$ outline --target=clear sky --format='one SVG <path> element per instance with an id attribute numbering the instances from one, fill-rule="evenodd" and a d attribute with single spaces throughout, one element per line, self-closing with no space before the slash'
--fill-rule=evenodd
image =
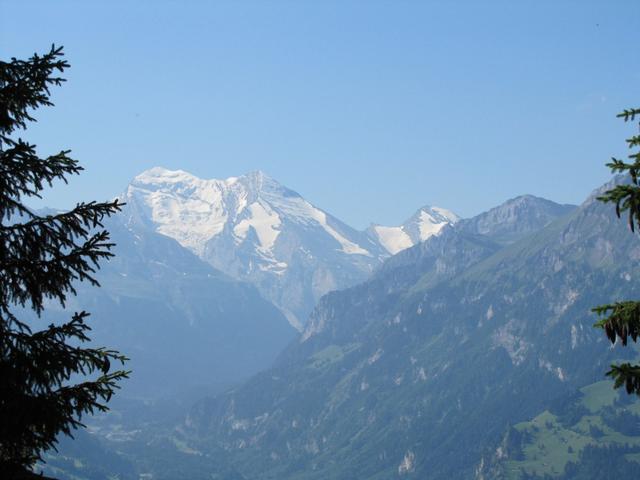
<path id="1" fill-rule="evenodd" d="M 354 227 L 363 228 L 370 222 L 398 225 L 424 203 L 445 207 L 469 217 L 519 194 L 530 193 L 562 202 L 577 203 L 610 176 L 603 164 L 613 155 L 625 154 L 624 140 L 633 130 L 614 116 L 621 108 L 640 105 L 640 4 L 639 0 L 367 1 L 69 1 L 0 0 L 0 55 L 3 60 L 45 51 L 52 42 L 64 46 L 70 65 L 67 84 L 54 92 L 55 107 L 38 113 L 39 123 L 22 135 L 38 145 L 42 154 L 69 147 L 87 169 L 68 186 L 48 192 L 44 204 L 66 208 L 78 200 L 105 199 L 119 194 L 135 174 L 156 165 L 188 171 L 204 178 L 224 178 L 260 169 Z"/>

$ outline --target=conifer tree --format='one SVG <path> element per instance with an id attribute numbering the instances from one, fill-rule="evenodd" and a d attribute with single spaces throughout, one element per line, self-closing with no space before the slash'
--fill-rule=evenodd
<path id="1" fill-rule="evenodd" d="M 108 232 L 103 229 L 103 220 L 121 209 L 119 201 L 79 203 L 69 212 L 41 216 L 26 205 L 29 198 L 40 198 L 43 189 L 82 171 L 77 161 L 69 157 L 69 149 L 47 157 L 39 157 L 35 146 L 15 136 L 35 120 L 32 116 L 39 107 L 51 106 L 50 87 L 61 85 L 64 80 L 60 76 L 69 65 L 63 58 L 62 48 L 53 47 L 44 55 L 35 54 L 27 60 L 13 59 L 0 63 L 0 478 L 28 478 L 33 467 L 47 449 L 55 448 L 56 438 L 61 434 L 71 435 L 73 430 L 82 426 L 82 415 L 104 410 L 118 383 L 130 373 L 112 369 L 112 362 L 124 364 L 126 358 L 118 352 L 104 348 L 88 348 L 87 311 L 71 313 L 69 321 L 35 329 L 35 318 L 46 317 L 45 302 L 59 302 L 64 307 L 69 295 L 75 295 L 77 282 L 85 281 L 98 286 L 95 276 L 100 261 L 112 256 Z"/>
<path id="2" fill-rule="evenodd" d="M 632 151 L 628 156 L 628 161 L 613 158 L 607 165 L 615 173 L 627 173 L 630 179 L 628 183 L 617 185 L 597 199 L 603 202 L 611 202 L 615 204 L 615 208 L 618 218 L 626 214 L 629 227 L 632 232 L 640 229 L 640 150 L 640 134 L 636 134 L 626 140 L 628 146 Z M 604 329 L 609 340 L 614 344 L 618 338 L 623 346 L 627 345 L 629 337 L 636 343 L 640 334 L 640 301 L 621 301 L 615 303 L 598 306 L 592 310 L 602 318 L 594 325 Z M 635 393 L 640 396 L 640 364 L 623 363 L 618 365 L 613 364 L 607 375 L 613 378 L 615 389 L 624 386 L 628 394 Z M 623 111 L 617 116 L 627 122 L 634 122 L 640 115 L 640 109 L 636 108 Z"/>

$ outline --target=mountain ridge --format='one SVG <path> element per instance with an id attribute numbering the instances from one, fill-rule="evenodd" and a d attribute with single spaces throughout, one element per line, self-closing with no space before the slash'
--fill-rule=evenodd
<path id="1" fill-rule="evenodd" d="M 368 280 L 322 296 L 301 334 L 291 340 L 273 363 L 263 362 L 266 369 L 221 395 L 198 402 L 180 426 L 145 437 L 132 433 L 131 446 L 139 449 L 157 436 L 170 446 L 163 455 L 184 458 L 185 468 L 249 479 L 388 479 L 397 476 L 413 478 L 468 478 L 480 459 L 491 457 L 490 453 L 477 451 L 477 444 L 496 445 L 504 433 L 504 424 L 484 425 L 487 418 L 526 420 L 536 413 L 540 404 L 519 400 L 514 407 L 504 400 L 536 389 L 511 380 L 505 386 L 497 383 L 495 375 L 478 370 L 476 365 L 491 364 L 491 371 L 509 376 L 514 368 L 540 378 L 536 388 L 546 388 L 560 399 L 575 381 L 572 370 L 553 356 L 553 347 L 537 356 L 521 317 L 505 318 L 507 308 L 515 308 L 522 286 L 513 271 L 487 305 L 484 291 L 499 277 L 501 258 L 544 251 L 540 243 L 575 221 L 577 211 L 551 220 L 536 213 L 547 201 L 532 200 L 524 211 L 516 211 L 510 223 L 483 221 L 484 234 L 478 233 L 474 218 L 442 226 L 437 235 L 395 254 L 374 270 Z M 145 224 L 147 214 L 134 206 L 123 213 L 123 227 L 131 234 L 163 239 L 189 258 L 199 259 L 173 239 L 157 232 L 154 223 Z M 554 288 L 555 307 L 560 315 L 574 311 L 583 297 L 574 298 L 571 288 Z M 485 408 L 477 415 L 461 416 L 472 403 L 466 391 Z M 584 340 L 594 340 L 579 327 L 569 333 L 580 349 Z M 161 473 L 151 457 L 134 460 L 148 472 Z M 466 461 L 453 461 L 455 447 L 470 452 Z M 524 265 L 533 271 L 549 263 L 537 261 Z M 468 439 L 454 436 L 469 426 Z M 107 287 L 120 282 L 118 269 Z M 478 382 L 492 385 L 489 392 L 479 387 Z M 451 354 L 462 347 L 461 360 Z M 474 342 L 474 334 L 482 336 L 482 342 Z M 199 260 L 204 271 L 211 265 Z M 589 237 L 571 234 L 566 239 Z M 588 225 L 587 232 L 601 234 Z M 186 462 L 184 452 L 194 452 Z M 508 200 L 499 208 L 510 209 Z M 489 404 L 488 394 L 497 398 Z M 454 317 L 444 315 L 449 309 Z"/>
<path id="2" fill-rule="evenodd" d="M 497 239 L 468 232 L 464 225 L 448 227 L 439 235 L 406 251 L 423 262 L 412 262 L 418 271 L 408 273 L 411 262 L 378 270 L 368 282 L 323 297 L 307 328 L 314 332 L 289 346 L 273 367 L 233 391 L 195 406 L 185 425 L 193 434 L 190 441 L 202 448 L 212 442 L 226 451 L 247 478 L 343 479 L 372 478 L 472 478 L 484 454 L 481 445 L 498 444 L 506 426 L 535 416 L 546 404 L 602 377 L 608 361 L 634 353 L 609 350 L 602 335 L 591 328 L 590 307 L 602 300 L 627 296 L 634 286 L 627 280 L 640 275 L 640 267 L 628 260 L 640 256 L 638 242 L 607 207 L 590 201 L 552 221 L 532 222 L 524 235 L 516 222 L 514 232 L 523 236 L 505 244 L 504 229 L 496 228 Z M 469 242 L 477 249 L 465 258 L 456 253 Z M 459 243 L 445 240 L 445 234 L 460 238 Z M 593 351 L 598 350 L 598 360 L 593 362 Z"/>
<path id="3" fill-rule="evenodd" d="M 123 194 L 131 216 L 147 228 L 172 238 L 218 269 L 235 278 L 253 283 L 263 295 L 283 311 L 292 325 L 300 330 L 319 298 L 330 291 L 348 287 L 365 280 L 389 255 L 398 251 L 398 244 L 381 241 L 373 226 L 368 231 L 357 231 L 335 217 L 307 201 L 296 192 L 282 185 L 260 170 L 223 180 L 199 178 L 185 171 L 154 167 L 136 176 Z M 404 236 L 401 245 L 413 244 L 438 233 L 445 223 L 457 221 L 458 216 L 444 209 L 433 207 L 428 210 L 423 208 L 403 226 L 386 228 Z M 424 220 L 416 219 L 421 214 Z"/>

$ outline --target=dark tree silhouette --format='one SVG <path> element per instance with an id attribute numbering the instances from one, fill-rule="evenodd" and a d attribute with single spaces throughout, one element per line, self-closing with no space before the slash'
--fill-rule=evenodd
<path id="1" fill-rule="evenodd" d="M 75 295 L 74 283 L 80 280 L 99 285 L 94 276 L 100 261 L 112 256 L 108 232 L 104 230 L 102 220 L 121 209 L 118 201 L 81 203 L 66 213 L 39 216 L 24 203 L 28 198 L 39 197 L 44 188 L 83 171 L 76 161 L 68 156 L 68 150 L 43 158 L 38 156 L 35 146 L 14 135 L 33 121 L 32 112 L 42 106 L 51 106 L 49 87 L 61 85 L 64 80 L 58 76 L 70 65 L 63 59 L 63 49 L 53 46 L 48 53 L 25 60 L 12 59 L 8 62 L 0 62 L 0 477 L 5 478 L 26 478 L 45 450 L 55 448 L 56 438 L 61 433 L 71 435 L 73 429 L 80 427 L 83 414 L 107 410 L 106 404 L 122 379 L 130 372 L 112 369 L 111 362 L 124 363 L 126 358 L 117 352 L 103 348 L 85 348 L 90 328 L 86 323 L 88 312 L 75 312 L 68 322 L 33 331 L 26 319 L 31 309 L 40 317 L 44 314 L 44 302 L 53 300 L 65 305 L 68 295 Z"/>
<path id="2" fill-rule="evenodd" d="M 626 212 L 630 229 L 633 233 L 640 225 L 640 151 L 636 150 L 640 147 L 640 135 L 636 134 L 626 140 L 628 147 L 633 150 L 628 156 L 630 162 L 614 158 L 607 165 L 615 173 L 627 173 L 631 179 L 629 183 L 618 185 L 604 193 L 598 200 L 615 203 L 616 213 L 619 218 Z M 604 329 L 609 340 L 614 344 L 618 338 L 625 347 L 630 337 L 636 343 L 640 334 L 640 301 L 623 301 L 596 307 L 592 310 L 602 317 L 595 325 Z M 640 366 L 629 363 L 625 363 L 618 365 L 613 364 L 607 375 L 613 378 L 615 382 L 615 388 L 619 388 L 624 385 L 627 393 L 640 395 Z M 628 109 L 617 115 L 626 122 L 633 121 L 640 116 L 640 109 Z"/>

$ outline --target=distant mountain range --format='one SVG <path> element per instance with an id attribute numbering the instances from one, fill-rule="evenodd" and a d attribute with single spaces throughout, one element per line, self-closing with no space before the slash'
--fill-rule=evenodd
<path id="1" fill-rule="evenodd" d="M 124 195 L 131 217 L 147 228 L 174 239 L 197 256 L 232 277 L 255 285 L 264 296 L 280 309 L 297 329 L 301 329 L 318 300 L 328 292 L 352 286 L 365 280 L 387 257 L 439 233 L 442 228 L 459 220 L 458 216 L 442 208 L 423 207 L 403 225 L 396 227 L 372 226 L 364 232 L 353 229 L 332 215 L 313 205 L 298 194 L 260 171 L 224 180 L 203 180 L 183 171 L 172 171 L 157 167 L 146 171 L 134 178 Z"/>
<path id="2" fill-rule="evenodd" d="M 157 285 L 158 296 L 189 328 L 206 322 L 210 311 L 223 311 L 224 334 L 206 350 L 217 329 L 192 331 L 194 350 L 188 361 L 203 380 L 216 363 L 248 355 L 239 339 L 250 331 L 252 347 L 264 355 L 243 370 L 263 370 L 228 391 L 198 401 L 179 425 L 130 430 L 114 442 L 108 433 L 90 437 L 101 440 L 95 450 L 119 461 L 123 479 L 145 474 L 167 479 L 182 475 L 197 478 L 316 480 L 328 478 L 343 480 L 405 478 L 503 480 L 621 478 L 640 474 L 640 401 L 615 391 L 603 376 L 611 362 L 636 358 L 638 350 L 611 348 L 602 332 L 593 328 L 592 306 L 635 296 L 640 276 L 640 240 L 596 196 L 612 184 L 605 185 L 578 207 L 524 195 L 467 220 L 436 207 L 420 209 L 409 221 L 398 227 L 371 226 L 365 233 L 353 230 L 259 172 L 223 181 L 204 181 L 197 195 L 187 195 L 195 179 L 187 174 L 155 169 L 136 178 L 127 192 L 128 209 L 113 229 L 122 248 L 121 263 L 111 263 L 103 290 L 112 299 L 123 318 L 131 308 L 122 299 Z M 294 332 L 279 310 L 258 296 L 253 282 L 267 299 L 268 290 L 259 281 L 312 275 L 313 267 L 332 269 L 334 261 L 356 273 L 364 264 L 371 272 L 364 282 L 329 271 L 348 286 L 322 296 L 299 333 Z M 190 344 L 180 331 L 162 344 L 162 329 L 152 338 L 131 330 L 129 337 L 146 347 L 134 353 L 159 351 L 156 345 Z M 63 465 L 61 472 L 83 479 L 84 450 L 75 447 L 63 463 L 57 456 L 51 465 Z M 206 221 L 190 219 L 190 212 L 211 212 L 224 203 L 227 214 L 215 216 L 218 233 L 204 232 Z M 226 244 L 233 263 L 215 259 L 223 273 L 212 266 L 213 246 Z M 240 190 L 222 203 L 206 186 Z M 190 197 L 219 200 L 181 211 Z M 316 263 L 300 263 L 295 250 L 312 252 Z M 250 304 L 241 323 L 234 325 L 238 304 Z M 154 280 L 168 258 L 172 266 L 159 283 Z M 112 473 L 108 465 L 95 460 L 106 478 Z M 217 350 L 223 353 L 213 361 L 206 357 Z M 186 273 L 196 283 L 181 284 Z M 263 351 L 260 337 L 271 338 Z"/>
<path id="3" fill-rule="evenodd" d="M 323 293 L 363 281 L 390 253 L 365 232 L 358 232 L 314 206 L 261 172 L 224 180 L 200 180 L 184 172 L 154 168 L 136 177 L 122 196 L 127 203 L 123 211 L 109 220 L 106 225 L 116 245 L 114 258 L 103 264 L 98 276 L 102 288 L 79 284 L 77 297 L 70 298 L 67 310 L 63 311 L 55 304 L 50 304 L 47 319 L 67 319 L 69 308 L 92 312 L 93 342 L 120 350 L 132 359 L 127 366 L 135 372 L 125 384 L 123 396 L 151 399 L 205 386 L 219 388 L 233 384 L 268 366 L 296 335 L 293 325 L 302 330 L 308 312 Z M 414 239 L 443 227 L 446 217 L 436 215 L 432 221 L 423 214 L 424 219 L 414 218 L 405 228 Z"/>
<path id="4" fill-rule="evenodd" d="M 638 405 L 597 422 L 593 416 L 605 405 L 612 405 L 609 383 L 598 385 L 612 360 L 637 356 L 633 349 L 611 349 L 602 332 L 591 327 L 595 320 L 590 308 L 596 304 L 634 296 L 640 276 L 640 241 L 614 213 L 591 196 L 579 209 L 525 195 L 483 214 L 442 228 L 441 233 L 390 258 L 366 283 L 322 297 L 299 339 L 290 344 L 273 367 L 230 392 L 198 403 L 185 422 L 183 439 L 197 452 L 222 449 L 228 461 L 247 479 L 351 479 L 427 478 L 431 479 L 572 478 L 568 472 L 587 472 L 578 465 L 609 439 L 625 472 L 640 470 L 634 459 L 640 454 Z M 588 405 L 583 411 L 570 408 L 573 403 Z M 632 419 L 636 427 L 622 425 L 625 418 Z M 557 447 L 574 438 L 570 449 Z M 553 408 L 556 415 L 542 414 Z M 607 461 L 603 451 L 599 462 Z"/>

